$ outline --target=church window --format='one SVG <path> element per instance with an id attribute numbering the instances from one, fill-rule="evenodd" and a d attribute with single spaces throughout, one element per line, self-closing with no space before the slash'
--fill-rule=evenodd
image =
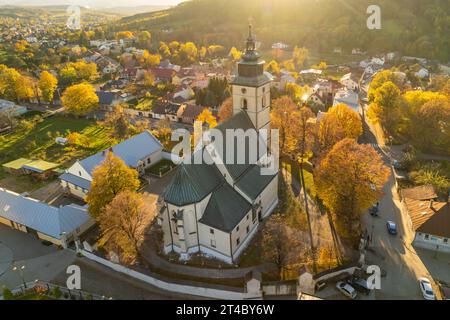
<path id="1" fill-rule="evenodd" d="M 236 244 L 239 245 L 240 243 L 240 238 L 237 238 L 236 240 Z"/>
<path id="2" fill-rule="evenodd" d="M 248 105 L 247 99 L 243 99 L 242 103 L 242 107 L 244 110 L 247 109 Z"/>
<path id="3" fill-rule="evenodd" d="M 242 88 L 241 90 L 242 94 L 246 94 L 247 90 L 246 88 Z"/>
<path id="4" fill-rule="evenodd" d="M 210 234 L 214 234 L 214 229 L 211 228 L 210 230 Z"/>
<path id="5" fill-rule="evenodd" d="M 211 240 L 211 247 L 216 248 L 216 241 L 212 239 Z"/>

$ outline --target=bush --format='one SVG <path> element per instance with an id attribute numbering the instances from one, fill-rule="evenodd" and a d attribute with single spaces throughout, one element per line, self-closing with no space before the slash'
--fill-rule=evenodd
<path id="1" fill-rule="evenodd" d="M 5 287 L 3 289 L 3 299 L 6 300 L 12 300 L 14 299 L 14 295 L 12 294 L 11 290 Z"/>
<path id="2" fill-rule="evenodd" d="M 60 299 L 62 294 L 60 288 L 58 287 L 54 287 L 53 290 L 52 295 L 53 293 L 53 295 L 56 299 Z"/>

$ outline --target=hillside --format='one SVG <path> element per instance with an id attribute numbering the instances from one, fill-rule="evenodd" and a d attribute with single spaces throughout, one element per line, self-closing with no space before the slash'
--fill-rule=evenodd
<path id="1" fill-rule="evenodd" d="M 18 19 L 22 21 L 37 20 L 42 20 L 65 21 L 69 15 L 67 11 L 68 6 L 16 6 L 8 5 L 6 6 L 0 6 L 0 18 L 7 18 Z M 86 21 L 95 21 L 100 18 L 103 19 L 119 19 L 127 14 L 120 14 L 119 9 L 115 12 L 113 11 L 81 8 L 82 19 Z"/>
<path id="2" fill-rule="evenodd" d="M 282 41 L 292 45 L 302 45 L 320 52 L 329 52 L 334 47 L 341 47 L 348 52 L 357 47 L 372 53 L 391 51 L 399 51 L 404 54 L 427 57 L 446 61 L 450 60 L 450 0 L 380 0 L 376 2 L 381 6 L 382 30 L 369 30 L 366 26 L 367 15 L 365 10 L 374 1 L 368 0 L 196 0 L 191 0 L 170 9 L 123 18 L 112 26 L 112 30 L 135 30 L 150 29 L 154 34 L 156 39 L 165 40 L 191 40 L 203 44 L 218 43 L 228 46 L 239 44 L 244 40 L 248 19 L 252 19 L 259 40 L 267 47 L 274 42 Z"/>

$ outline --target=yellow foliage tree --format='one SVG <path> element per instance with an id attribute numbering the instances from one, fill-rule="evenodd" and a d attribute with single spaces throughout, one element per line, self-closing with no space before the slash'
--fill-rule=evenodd
<path id="1" fill-rule="evenodd" d="M 90 189 L 87 195 L 86 200 L 89 206 L 89 212 L 94 218 L 98 219 L 106 206 L 119 194 L 124 191 L 135 191 L 139 188 L 140 184 L 137 171 L 127 166 L 122 159 L 114 155 L 114 153 L 110 151 L 105 151 L 105 158 L 101 164 L 94 169 L 92 176 L 93 178 Z"/>
<path id="2" fill-rule="evenodd" d="M 64 92 L 62 98 L 62 104 L 67 110 L 69 112 L 77 116 L 84 115 L 94 110 L 98 105 L 99 99 L 97 95 L 93 86 L 87 83 L 81 83 L 67 88 Z"/>
<path id="3" fill-rule="evenodd" d="M 215 116 L 208 110 L 210 109 L 205 108 L 198 116 L 196 120 L 197 121 L 199 121 L 203 123 L 207 123 L 209 126 L 209 128 L 215 128 L 213 127 L 217 126 L 217 120 Z"/>
<path id="4" fill-rule="evenodd" d="M 39 88 L 41 91 L 43 99 L 48 102 L 51 103 L 53 102 L 54 94 L 58 84 L 58 82 L 57 78 L 47 71 L 43 71 L 40 76 L 38 84 Z"/>
<path id="5" fill-rule="evenodd" d="M 360 216 L 365 210 L 379 200 L 383 193 L 382 189 L 389 176 L 390 171 L 384 164 L 379 154 L 369 145 L 362 145 L 357 143 L 354 139 L 347 138 L 337 142 L 315 170 L 315 180 L 318 194 L 324 204 L 332 214 L 334 223 L 338 232 L 341 236 L 355 240 L 359 237 L 361 231 Z"/>

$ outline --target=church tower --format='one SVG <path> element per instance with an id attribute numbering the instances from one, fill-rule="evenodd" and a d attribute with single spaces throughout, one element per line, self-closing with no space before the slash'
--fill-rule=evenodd
<path id="1" fill-rule="evenodd" d="M 270 130 L 270 85 L 272 78 L 269 73 L 264 72 L 264 61 L 260 59 L 260 55 L 256 49 L 256 44 L 252 34 L 252 26 L 249 24 L 249 34 L 246 43 L 246 50 L 238 64 L 238 72 L 234 79 L 231 83 L 232 87 L 233 107 L 233 115 L 245 109 L 257 130 L 264 129 Z"/>

